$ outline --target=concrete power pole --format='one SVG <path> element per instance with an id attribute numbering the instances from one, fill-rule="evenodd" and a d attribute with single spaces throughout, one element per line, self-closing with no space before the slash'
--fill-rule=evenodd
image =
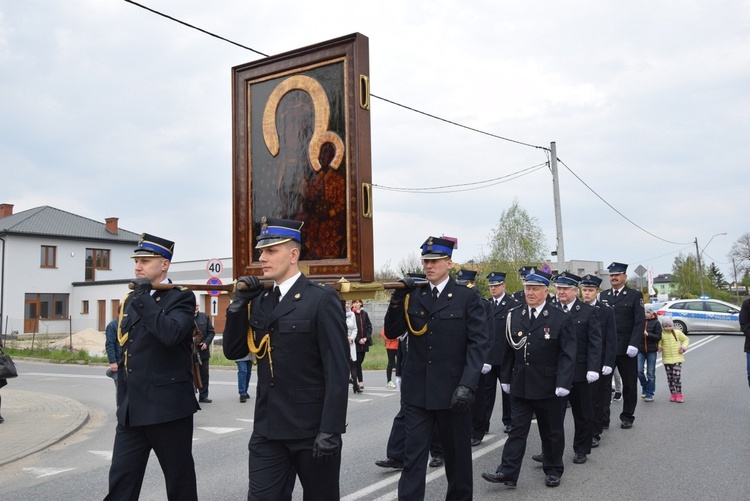
<path id="1" fill-rule="evenodd" d="M 556 149 L 556 143 L 551 141 L 550 151 L 551 153 L 550 166 L 553 178 L 554 205 L 556 226 L 557 240 L 557 245 L 556 249 L 557 257 L 557 266 L 558 272 L 565 271 L 565 259 L 563 233 L 559 184 Z"/>

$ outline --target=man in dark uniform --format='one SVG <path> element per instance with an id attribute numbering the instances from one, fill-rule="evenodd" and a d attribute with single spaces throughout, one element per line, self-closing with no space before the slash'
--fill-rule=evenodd
<path id="1" fill-rule="evenodd" d="M 511 429 L 502 453 L 502 461 L 494 473 L 482 473 L 482 477 L 489 482 L 502 483 L 509 487 L 515 487 L 519 476 L 533 415 L 536 415 L 544 453 L 543 468 L 546 475 L 545 484 L 550 487 L 558 486 L 564 470 L 563 455 L 565 442 L 563 420 L 563 409 L 560 398 L 568 395 L 572 384 L 576 350 L 576 339 L 572 317 L 546 301 L 551 275 L 533 267 L 526 277 L 525 290 L 526 303 L 510 311 L 508 317 L 503 360 L 501 366 L 501 388 L 511 396 Z"/>
<path id="2" fill-rule="evenodd" d="M 503 349 L 506 342 L 505 338 L 506 320 L 508 311 L 521 304 L 515 297 L 505 294 L 505 273 L 494 271 L 487 275 L 491 296 L 488 300 L 492 308 L 493 327 L 490 356 L 486 363 L 491 366 L 486 375 L 485 386 L 485 417 L 484 428 L 485 432 L 489 432 L 491 418 L 495 403 L 497 391 L 497 383 L 500 378 Z M 502 407 L 502 420 L 504 433 L 509 433 L 511 420 L 511 406 L 509 394 L 501 391 Z"/>
<path id="3" fill-rule="evenodd" d="M 642 293 L 626 286 L 627 274 L 627 264 L 614 262 L 608 266 L 611 288 L 600 294 L 600 301 L 610 306 L 614 309 L 617 338 L 616 365 L 622 378 L 623 390 L 623 407 L 620 416 L 622 429 L 632 428 L 634 419 L 634 413 L 637 403 L 637 387 L 638 383 L 637 366 L 638 343 L 644 332 L 645 320 Z"/>
<path id="4" fill-rule="evenodd" d="M 249 481 L 248 500 L 291 500 L 296 473 L 302 485 L 305 499 L 338 500 L 341 456 L 341 434 L 345 433 L 349 371 L 349 359 L 345 318 L 339 297 L 330 286 L 311 282 L 299 269 L 302 221 L 264 218 L 256 248 L 261 250 L 259 259 L 264 278 L 273 280 L 273 292 L 266 292 L 257 277 L 243 277 L 237 280 L 246 286 L 247 291 L 238 286 L 227 314 L 223 345 L 224 354 L 229 359 L 241 359 L 251 351 L 257 358 L 258 379 L 253 431 L 249 444 Z"/>
<path id="5" fill-rule="evenodd" d="M 534 267 L 530 266 L 522 266 L 518 271 L 519 275 L 522 285 L 521 289 L 517 291 L 512 294 L 513 297 L 520 302 L 525 302 L 525 294 L 523 285 L 525 281 L 525 278 L 529 272 L 530 269 Z"/>
<path id="6" fill-rule="evenodd" d="M 215 335 L 215 330 L 208 315 L 204 312 L 200 312 L 197 303 L 195 306 L 195 323 L 201 334 L 200 341 L 196 345 L 196 349 L 201 362 L 200 365 L 200 373 L 202 386 L 199 391 L 199 402 L 204 403 L 211 403 L 212 401 L 209 397 L 209 375 L 210 353 L 210 348 Z"/>
<path id="7" fill-rule="evenodd" d="M 138 500 L 150 451 L 153 449 L 164 472 L 168 500 L 197 500 L 196 478 L 192 451 L 193 415 L 198 408 L 194 393 L 192 372 L 193 316 L 195 297 L 191 291 L 181 288 L 154 291 L 151 287 L 169 282 L 167 274 L 174 250 L 174 242 L 143 233 L 134 255 L 136 277 L 133 290 L 122 303 L 119 317 L 118 340 L 123 349 L 123 360 L 119 363 L 117 393 L 117 426 L 109 478 L 109 493 L 104 500 Z"/>
<path id="8" fill-rule="evenodd" d="M 457 285 L 449 275 L 454 242 L 445 238 L 429 237 L 422 247 L 422 264 L 429 283 L 418 289 L 410 277 L 402 278 L 406 288 L 394 291 L 385 318 L 385 335 L 390 338 L 398 337 L 408 330 L 408 354 L 402 374 L 402 395 L 406 433 L 404 464 L 398 487 L 399 499 L 420 500 L 424 498 L 427 460 L 434 422 L 437 422 L 444 455 L 448 486 L 446 498 L 454 500 L 471 500 L 473 491 L 471 445 L 471 405 L 483 364 L 488 335 L 485 312 L 478 294 L 468 288 Z"/>
<path id="9" fill-rule="evenodd" d="M 486 406 L 485 399 L 485 375 L 491 370 L 491 365 L 485 362 L 483 365 L 477 386 L 475 389 L 475 398 L 471 408 L 472 420 L 471 445 L 474 447 L 481 444 L 485 434 L 485 429 L 484 425 L 485 421 Z M 485 310 L 487 321 L 487 342 L 483 360 L 488 360 L 490 351 L 492 347 L 491 341 L 494 330 L 494 320 L 492 317 L 492 307 L 489 302 L 483 300 L 482 304 Z M 456 275 L 456 283 L 471 289 L 479 295 L 479 292 L 475 285 L 477 272 L 476 270 L 460 269 Z"/>
<path id="10" fill-rule="evenodd" d="M 614 313 L 611 308 L 596 299 L 599 292 L 602 279 L 588 273 L 580 280 L 580 285 L 583 301 L 596 308 L 602 335 L 601 356 L 601 377 L 591 385 L 594 415 L 594 422 L 592 442 L 592 447 L 598 447 L 604 427 L 609 425 L 609 411 L 611 400 L 611 386 L 613 370 L 615 363 L 617 340 Z"/>
<path id="11" fill-rule="evenodd" d="M 593 404 L 590 384 L 598 381 L 601 368 L 601 333 L 599 321 L 595 308 L 579 300 L 577 296 L 580 277 L 566 271 L 556 276 L 553 281 L 557 290 L 558 305 L 571 316 L 575 328 L 577 348 L 573 382 L 569 396 L 562 400 L 564 414 L 569 399 L 574 421 L 574 438 L 573 443 L 574 457 L 573 462 L 577 464 L 585 463 L 591 451 L 593 431 Z"/>

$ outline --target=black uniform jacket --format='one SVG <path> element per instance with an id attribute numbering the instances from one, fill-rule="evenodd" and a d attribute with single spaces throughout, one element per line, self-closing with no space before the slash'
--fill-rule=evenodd
<path id="1" fill-rule="evenodd" d="M 426 330 L 422 335 L 416 335 L 410 329 L 408 335 L 408 354 L 402 372 L 401 396 L 404 402 L 430 410 L 450 409 L 451 398 L 457 386 L 462 385 L 476 389 L 487 350 L 488 334 L 486 313 L 479 295 L 473 290 L 455 283 L 454 279 L 450 278 L 434 305 L 429 285 L 419 288 L 410 294 L 408 313 L 404 311 L 405 301 L 391 302 L 385 317 L 385 336 L 392 339 L 407 331 L 406 314 L 414 331 Z"/>
<path id="2" fill-rule="evenodd" d="M 595 308 L 577 298 L 571 305 L 569 314 L 572 318 L 576 335 L 577 344 L 576 357 L 576 362 L 573 379 L 574 382 L 581 382 L 586 381 L 586 372 L 591 371 L 599 373 L 601 370 L 601 346 L 602 336 L 597 312 Z"/>
<path id="3" fill-rule="evenodd" d="M 215 335 L 215 330 L 208 315 L 203 312 L 198 312 L 194 319 L 196 324 L 202 335 L 201 343 L 205 343 L 207 346 L 205 350 L 201 350 L 199 345 L 195 347 L 202 360 L 206 360 L 210 358 L 210 348 Z"/>
<path id="4" fill-rule="evenodd" d="M 505 293 L 498 306 L 494 306 L 494 298 L 490 297 L 488 300 L 492 309 L 493 322 L 492 345 L 489 357 L 487 363 L 491 365 L 501 365 L 504 347 L 506 343 L 505 338 L 506 321 L 508 311 L 520 305 L 520 302 L 514 297 Z"/>
<path id="5" fill-rule="evenodd" d="M 301 275 L 274 309 L 271 292 L 264 292 L 251 303 L 249 319 L 246 306 L 237 310 L 233 306 L 228 309 L 223 344 L 225 357 L 236 360 L 248 354 L 248 327 L 252 327 L 256 347 L 267 333 L 270 337 L 270 351 L 257 360 L 257 396 L 254 417 L 254 432 L 270 440 L 299 439 L 314 437 L 320 432 L 345 433 L 348 397 L 349 355 L 345 317 L 338 295 L 330 286 L 310 281 L 305 275 Z"/>
<path id="6" fill-rule="evenodd" d="M 510 383 L 511 395 L 520 398 L 535 400 L 555 397 L 555 389 L 559 387 L 570 389 L 572 385 L 576 353 L 576 336 L 571 315 L 565 313 L 555 305 L 545 302 L 532 327 L 530 318 L 528 305 L 524 304 L 513 309 L 508 313 L 506 342 L 501 369 L 501 382 L 505 384 Z M 516 347 L 510 345 L 509 336 Z"/>
<path id="7" fill-rule="evenodd" d="M 615 361 L 617 345 L 617 334 L 613 309 L 600 301 L 596 301 L 593 306 L 597 309 L 598 318 L 602 335 L 602 348 L 601 353 L 602 359 L 602 366 L 607 366 L 611 368 L 615 368 Z"/>
<path id="8" fill-rule="evenodd" d="M 140 426 L 162 423 L 186 417 L 198 411 L 193 384 L 192 367 L 192 352 L 194 324 L 195 296 L 190 290 L 178 288 L 165 291 L 157 291 L 152 295 L 144 294 L 134 298 L 131 294 L 126 298 L 120 332 L 129 334 L 123 349 L 123 361 L 119 363 L 117 395 L 117 413 L 118 423 L 123 425 Z"/>
<path id="9" fill-rule="evenodd" d="M 622 290 L 618 297 L 614 297 L 612 289 L 608 289 L 600 294 L 600 301 L 610 306 L 614 309 L 615 319 L 615 323 L 617 331 L 617 355 L 625 355 L 628 346 L 638 347 L 641 338 L 644 330 L 645 322 L 645 316 L 643 304 L 642 293 L 638 291 L 625 286 Z"/>

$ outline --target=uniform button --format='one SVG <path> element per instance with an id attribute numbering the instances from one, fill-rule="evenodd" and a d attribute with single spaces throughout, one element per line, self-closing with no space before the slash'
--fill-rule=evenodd
<path id="1" fill-rule="evenodd" d="M 269 382 L 269 387 L 274 387 L 275 385 L 274 381 L 273 383 L 272 381 L 270 384 Z"/>
<path id="2" fill-rule="evenodd" d="M 428 346 L 428 349 L 431 350 L 432 348 L 432 346 Z"/>
<path id="3" fill-rule="evenodd" d="M 427 363 L 431 365 L 432 361 L 431 360 L 427 362 Z"/>

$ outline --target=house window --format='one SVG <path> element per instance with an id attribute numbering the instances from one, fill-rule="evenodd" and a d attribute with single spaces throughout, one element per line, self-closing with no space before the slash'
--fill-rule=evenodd
<path id="1" fill-rule="evenodd" d="M 69 317 L 68 310 L 69 294 L 48 294 L 25 294 L 25 301 L 26 305 L 25 314 L 25 318 L 28 319 L 38 318 L 43 320 L 56 319 L 66 319 Z"/>
<path id="2" fill-rule="evenodd" d="M 86 249 L 85 267 L 85 281 L 95 281 L 95 270 L 110 270 L 110 249 Z"/>
<path id="3" fill-rule="evenodd" d="M 87 300 L 83 300 L 82 303 L 81 310 L 81 314 L 88 314 L 89 312 L 89 301 Z"/>
<path id="4" fill-rule="evenodd" d="M 56 246 L 41 245 L 41 253 L 40 268 L 56 268 Z"/>

